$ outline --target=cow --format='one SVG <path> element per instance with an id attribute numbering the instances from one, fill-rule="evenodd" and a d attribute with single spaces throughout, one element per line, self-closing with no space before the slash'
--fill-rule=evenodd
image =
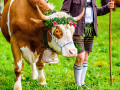
<path id="1" fill-rule="evenodd" d="M 113 11 L 116 11 L 116 8 L 119 7 L 120 7 L 120 0 L 113 0 L 114 2 L 114 7 Z M 109 0 L 101 0 L 101 5 L 104 6 L 105 5 L 109 2 L 111 1 Z"/>
<path id="2" fill-rule="evenodd" d="M 21 78 L 24 70 L 24 64 L 22 58 L 22 57 L 31 65 L 32 71 L 32 78 L 38 80 L 38 85 L 47 85 L 45 77 L 43 73 L 43 69 L 45 65 L 41 60 L 48 50 L 44 45 L 43 42 L 44 37 L 43 36 L 43 30 L 47 30 L 47 38 L 50 49 L 51 47 L 57 53 L 67 57 L 72 57 L 77 56 L 77 50 L 74 45 L 73 42 L 72 37 L 75 30 L 75 26 L 72 23 L 74 20 L 77 21 L 81 19 L 84 14 L 84 11 L 86 10 L 81 11 L 81 14 L 76 17 L 72 17 L 68 14 L 64 12 L 57 12 L 47 16 L 43 14 L 45 14 L 45 12 L 48 12 L 52 10 L 44 0 L 8 0 L 3 11 L 1 19 L 1 29 L 3 34 L 6 39 L 11 45 L 12 52 L 14 59 L 14 70 L 16 77 L 16 81 L 14 85 L 14 90 L 22 90 L 21 82 Z M 47 22 L 49 20 L 55 19 L 56 18 L 61 20 L 62 16 L 66 21 L 68 17 L 70 19 L 70 23 L 60 24 L 54 23 L 54 25 L 50 27 L 46 27 L 48 26 L 44 23 Z M 38 71 L 37 73 L 36 67 L 37 65 Z"/>

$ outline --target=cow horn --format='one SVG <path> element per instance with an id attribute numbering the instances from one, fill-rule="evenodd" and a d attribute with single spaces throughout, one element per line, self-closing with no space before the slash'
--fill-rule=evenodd
<path id="1" fill-rule="evenodd" d="M 83 17 L 85 10 L 85 9 L 84 7 L 82 13 L 78 16 L 77 17 L 73 17 L 73 19 L 77 21 L 81 19 Z"/>
<path id="2" fill-rule="evenodd" d="M 36 5 L 38 11 L 41 18 L 41 19 L 45 20 L 45 21 L 50 19 L 50 17 L 48 16 L 43 15 L 38 6 Z"/>

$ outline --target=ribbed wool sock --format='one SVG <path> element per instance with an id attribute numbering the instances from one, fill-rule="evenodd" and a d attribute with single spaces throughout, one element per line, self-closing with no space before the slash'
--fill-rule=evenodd
<path id="1" fill-rule="evenodd" d="M 81 81 L 81 85 L 84 85 L 84 82 L 87 69 L 87 63 L 83 63 L 83 67 L 81 76 L 81 80 L 79 81 Z"/>
<path id="2" fill-rule="evenodd" d="M 82 70 L 83 66 L 78 66 L 74 65 L 74 70 L 75 82 L 78 86 L 81 86 L 81 82 L 80 82 Z"/>

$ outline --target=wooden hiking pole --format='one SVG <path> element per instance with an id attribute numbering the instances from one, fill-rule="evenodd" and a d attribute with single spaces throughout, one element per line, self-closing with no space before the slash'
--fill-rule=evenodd
<path id="1" fill-rule="evenodd" d="M 111 50 L 112 52 L 111 47 L 111 22 L 112 18 L 111 20 L 112 14 L 112 9 L 110 9 L 110 13 L 109 22 L 109 52 L 110 64 L 110 81 L 112 86 L 113 81 L 112 76 L 112 54 Z M 112 3 L 112 0 L 111 1 Z"/>

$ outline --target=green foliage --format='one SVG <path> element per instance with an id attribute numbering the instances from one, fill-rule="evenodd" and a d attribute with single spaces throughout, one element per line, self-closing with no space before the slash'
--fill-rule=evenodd
<path id="1" fill-rule="evenodd" d="M 48 16 L 54 13 L 56 13 L 56 10 L 52 9 L 54 10 L 49 11 L 51 12 L 46 12 L 45 15 Z"/>
<path id="2" fill-rule="evenodd" d="M 110 77 L 109 72 L 110 74 L 109 67 L 109 14 L 99 17 L 98 18 L 98 37 L 95 37 L 93 47 L 93 52 L 89 54 L 88 68 L 85 80 L 85 82 L 91 90 L 120 90 L 120 44 L 120 17 L 119 19 L 120 13 L 120 8 L 117 8 L 117 12 L 113 12 L 112 15 L 112 51 L 113 73 L 113 84 L 111 87 L 110 82 Z M 47 84 L 47 86 L 38 86 L 38 82 L 36 80 L 32 80 L 31 77 L 31 70 L 30 65 L 28 65 L 23 59 L 25 69 L 23 75 L 26 79 L 24 80 L 22 80 L 22 86 L 23 90 L 83 90 L 85 89 L 75 85 L 73 67 L 74 63 L 76 58 L 66 58 L 59 55 L 60 62 L 57 64 L 50 64 L 52 65 L 47 64 L 45 65 L 44 72 L 46 78 Z M 13 88 L 15 83 L 14 64 L 14 60 L 11 51 L 11 47 L 9 43 L 7 42 L 6 41 L 1 32 L 0 33 L 0 90 L 13 90 Z M 63 0 L 60 0 L 59 2 L 55 0 L 49 0 L 50 2 L 54 2 L 54 5 L 56 5 L 56 9 L 59 10 L 61 8 Z M 96 0 L 99 6 L 100 6 L 100 0 Z"/>
<path id="3" fill-rule="evenodd" d="M 57 17 L 50 19 L 46 21 L 43 20 L 44 24 L 48 27 L 50 28 L 50 27 L 54 26 L 53 22 L 57 22 L 57 26 L 59 24 L 69 24 L 70 20 L 74 21 L 73 22 L 73 23 L 77 23 L 72 17 L 64 18 L 66 17 L 58 18 L 60 17 Z"/>
<path id="4" fill-rule="evenodd" d="M 60 17 L 57 17 L 50 19 L 46 21 L 43 20 L 44 24 L 48 27 L 50 28 L 51 27 L 55 25 L 52 23 L 56 22 L 58 24 L 56 25 L 61 24 L 69 24 L 71 19 L 73 22 L 74 23 L 78 23 L 71 17 L 64 18 L 66 17 L 58 18 Z M 49 16 L 50 15 L 56 13 L 56 10 L 53 9 L 52 11 L 48 12 L 45 13 L 45 15 Z"/>
<path id="5" fill-rule="evenodd" d="M 77 52 L 79 52 L 82 48 L 79 46 L 77 45 L 79 44 L 75 44 L 76 49 L 77 47 Z"/>

